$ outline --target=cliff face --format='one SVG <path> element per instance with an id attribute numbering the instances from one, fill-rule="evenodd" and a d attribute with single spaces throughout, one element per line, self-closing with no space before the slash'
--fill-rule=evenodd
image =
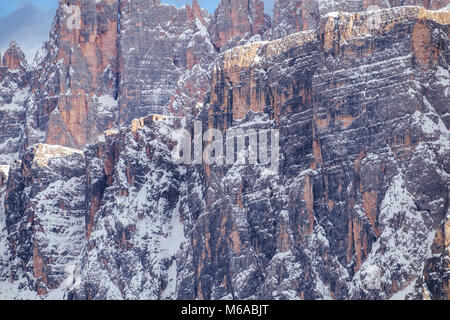
<path id="1" fill-rule="evenodd" d="M 129 1 L 120 3 L 116 0 L 100 1 L 78 1 L 73 0 L 60 3 L 49 39 L 42 49 L 42 54 L 38 58 L 32 86 L 32 101 L 28 109 L 28 145 L 41 141 L 81 149 L 88 143 L 95 142 L 104 131 L 118 125 L 129 125 L 134 118 L 146 115 L 150 112 L 165 113 L 169 102 L 174 99 L 176 89 L 185 90 L 185 81 L 191 87 L 187 94 L 189 100 L 200 100 L 197 88 L 203 84 L 207 67 L 213 60 L 215 56 L 206 28 L 209 18 L 207 13 L 196 5 L 180 9 L 162 4 L 158 1 Z M 189 72 L 196 73 L 197 86 L 188 83 Z M 185 108 L 182 103 L 172 103 L 172 112 Z"/>
<path id="2" fill-rule="evenodd" d="M 38 295 L 52 294 L 57 298 L 61 298 L 66 286 L 66 275 L 74 271 L 79 264 L 81 250 L 85 244 L 84 229 L 84 185 L 85 181 L 84 168 L 84 157 L 82 151 L 56 146 L 38 144 L 28 149 L 22 156 L 22 161 L 15 162 L 9 170 L 9 179 L 4 191 L 4 221 L 7 233 L 7 245 L 3 250 L 8 253 L 9 262 L 6 268 L 11 286 L 1 295 L 19 293 L 24 297 L 32 298 Z"/>
<path id="3" fill-rule="evenodd" d="M 206 267 L 198 276 L 203 288 L 210 288 L 214 282 L 219 283 L 223 276 L 220 266 L 233 266 L 227 276 L 229 287 L 236 288 L 232 297 L 247 298 L 264 288 L 263 298 L 390 298 L 412 293 L 421 280 L 423 267 L 436 231 L 443 222 L 448 212 L 448 120 L 441 106 L 448 105 L 446 95 L 448 67 L 445 53 L 448 49 L 448 14 L 434 14 L 419 8 L 400 8 L 381 12 L 381 28 L 372 32 L 366 25 L 371 14 L 343 14 L 323 19 L 317 32 L 298 33 L 267 44 L 262 43 L 236 48 L 226 53 L 214 69 L 209 121 L 215 127 L 242 127 L 248 110 L 266 114 L 280 130 L 281 164 L 279 177 L 266 178 L 250 170 L 242 170 L 238 180 L 229 185 L 233 170 L 212 169 L 210 180 L 213 185 L 205 195 L 207 203 L 213 204 L 214 224 L 205 224 L 196 242 L 200 248 L 209 248 L 203 234 L 219 229 L 222 218 L 235 223 L 221 235 L 238 243 L 237 247 L 210 240 L 211 252 L 216 252 L 216 256 L 201 255 L 200 263 Z M 209 298 L 218 298 L 214 290 L 202 294 Z M 226 191 L 217 191 L 217 186 L 227 185 Z M 228 196 L 235 200 L 220 204 Z M 444 78 L 435 78 L 441 71 Z M 406 254 L 409 258 L 397 259 Z"/>
<path id="4" fill-rule="evenodd" d="M 113 124 L 117 92 L 117 80 L 118 58 L 117 49 L 118 5 L 117 0 L 100 1 L 86 1 L 72 0 L 61 2 L 53 24 L 49 39 L 44 45 L 36 61 L 37 65 L 31 87 L 32 95 L 27 116 L 28 144 L 31 145 L 37 142 L 43 142 L 81 149 L 87 143 L 93 141 Z"/>
<path id="5" fill-rule="evenodd" d="M 442 225 L 438 227 L 431 249 L 431 256 L 426 260 L 425 265 L 424 276 L 422 282 L 422 294 L 424 299 L 431 299 L 450 300 L 450 280 L 447 271 L 449 267 L 449 263 L 450 259 L 449 254 L 450 224 L 448 214 L 446 220 Z"/>
<path id="6" fill-rule="evenodd" d="M 195 3 L 180 9 L 154 1 L 85 1 L 80 7 L 80 24 L 66 24 L 78 2 L 62 2 L 50 36 L 35 70 L 29 70 L 14 57 L 22 57 L 13 44 L 7 59 L 10 69 L 3 68 L 5 97 L 13 96 L 15 83 L 31 92 L 18 105 L 24 105 L 20 122 L 7 114 L 0 119 L 7 125 L 23 122 L 27 144 L 8 151 L 11 167 L 0 167 L 0 246 L 0 292 L 2 298 L 120 299 L 448 299 L 448 203 L 450 175 L 449 58 L 449 10 L 432 11 L 393 1 L 385 10 L 364 12 L 374 1 L 345 1 L 348 13 L 325 14 L 344 4 L 338 1 L 302 1 L 295 16 L 302 23 L 287 19 L 271 28 L 260 1 L 222 1 L 213 17 Z M 185 128 L 194 135 L 200 121 L 203 131 L 213 127 L 228 136 L 230 130 L 279 131 L 279 164 L 176 165 L 171 157 L 176 129 Z M 277 1 L 275 20 L 282 18 L 284 10 L 295 2 Z M 270 155 L 276 155 L 277 135 L 268 140 Z M 427 1 L 428 8 L 441 8 L 446 3 Z M 77 147 L 84 151 L 50 144 Z"/>
<path id="7" fill-rule="evenodd" d="M 163 4 L 159 1 L 145 1 L 137 0 L 122 2 L 117 0 L 99 1 L 70 0 L 61 2 L 48 40 L 42 49 L 33 78 L 31 99 L 27 116 L 27 131 L 28 145 L 41 142 L 82 149 L 86 144 L 95 142 L 104 131 L 118 125 L 129 125 L 133 119 L 152 113 L 165 114 L 169 112 L 182 115 L 202 102 L 205 92 L 209 90 L 208 68 L 217 56 L 217 50 L 224 50 L 258 34 L 258 40 L 267 31 L 268 17 L 264 15 L 262 2 L 248 3 L 242 0 L 231 4 L 223 0 L 213 19 L 206 10 L 200 8 L 196 2 L 180 9 Z M 247 8 L 242 13 L 238 8 Z"/>
<path id="8" fill-rule="evenodd" d="M 24 53 L 21 50 L 15 41 L 12 41 L 9 46 L 9 47 L 3 56 L 2 62 L 1 65 L 9 70 L 14 71 L 19 70 L 23 72 L 26 66 L 26 61 Z"/>
<path id="9" fill-rule="evenodd" d="M 176 124 L 170 119 L 158 121 L 152 117 L 144 118 L 130 130 L 122 130 L 108 136 L 105 143 L 90 147 L 86 152 L 88 172 L 87 233 L 88 241 L 81 265 L 81 275 L 82 283 L 69 294 L 69 298 L 88 299 L 177 299 L 177 272 L 190 272 L 181 267 L 183 259 L 179 254 L 180 245 L 189 246 L 188 241 L 184 234 L 191 218 L 190 213 L 185 211 L 185 200 L 188 190 L 182 171 L 171 160 L 170 149 L 173 144 L 168 133 Z"/>
<path id="10" fill-rule="evenodd" d="M 320 22 L 320 18 L 332 12 L 338 11 L 349 12 L 359 12 L 367 10 L 371 11 L 381 9 L 403 6 L 422 6 L 427 9 L 437 10 L 447 6 L 449 2 L 440 0 L 411 0 L 403 1 L 391 0 L 387 1 L 381 0 L 335 0 L 331 1 L 327 0 L 276 0 L 274 7 L 273 36 L 277 38 L 296 32 L 317 28 Z"/>
<path id="11" fill-rule="evenodd" d="M 166 114 L 169 102 L 171 111 L 175 113 L 184 113 L 184 109 L 190 109 L 201 101 L 206 84 L 207 68 L 216 56 L 216 52 L 211 43 L 207 29 L 210 15 L 195 2 L 192 7 L 188 5 L 180 9 L 171 6 L 163 5 L 158 1 L 129 1 L 121 3 L 120 8 L 121 23 L 120 28 L 119 113 L 119 123 L 128 125 L 135 118 L 145 116 L 150 113 Z"/>

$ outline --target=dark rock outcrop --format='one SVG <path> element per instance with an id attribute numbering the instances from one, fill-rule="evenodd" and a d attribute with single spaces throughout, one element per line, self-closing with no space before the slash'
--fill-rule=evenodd
<path id="1" fill-rule="evenodd" d="M 7 232 L 8 248 L 10 253 L 9 260 L 9 280 L 12 284 L 8 294 L 20 294 L 33 296 L 33 292 L 42 295 L 53 292 L 60 298 L 68 285 L 65 281 L 69 272 L 74 272 L 79 263 L 81 250 L 85 244 L 84 229 L 84 204 L 85 166 L 83 153 L 77 150 L 56 146 L 38 144 L 28 149 L 24 154 L 22 160 L 15 163 L 10 167 L 8 183 L 4 192 L 4 206 L 5 224 Z"/>

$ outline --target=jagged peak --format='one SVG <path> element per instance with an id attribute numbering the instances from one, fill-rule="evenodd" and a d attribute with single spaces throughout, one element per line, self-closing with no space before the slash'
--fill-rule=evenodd
<path id="1" fill-rule="evenodd" d="M 31 147 L 33 151 L 34 155 L 34 159 L 33 160 L 39 167 L 43 167 L 48 165 L 49 161 L 54 158 L 62 158 L 70 156 L 74 154 L 78 154 L 79 155 L 84 156 L 83 151 L 77 149 L 69 148 L 57 145 L 52 145 L 39 143 Z"/>
<path id="2" fill-rule="evenodd" d="M 10 42 L 9 46 L 4 55 L 2 61 L 2 66 L 9 68 L 7 69 L 15 70 L 19 68 L 19 67 L 27 64 L 27 61 L 25 55 L 16 41 L 15 42 L 14 40 Z"/>
<path id="3" fill-rule="evenodd" d="M 150 1 L 150 5 L 154 5 L 157 6 L 162 4 L 160 0 L 150 0 L 149 3 Z"/>
<path id="4" fill-rule="evenodd" d="M 0 165 L 0 186 L 4 184 L 5 181 L 7 181 L 9 175 L 10 165 Z"/>

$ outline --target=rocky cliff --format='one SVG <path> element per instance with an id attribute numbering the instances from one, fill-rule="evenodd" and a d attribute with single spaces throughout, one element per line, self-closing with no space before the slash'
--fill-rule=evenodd
<path id="1" fill-rule="evenodd" d="M 31 88 L 32 93 L 27 116 L 27 128 L 28 146 L 38 142 L 43 142 L 81 149 L 86 143 L 95 141 L 98 136 L 113 125 L 117 108 L 117 84 L 118 56 L 117 44 L 118 36 L 118 5 L 117 0 L 105 1 L 83 1 L 61 1 L 50 34 L 49 40 L 45 43 L 36 59 Z"/>
<path id="2" fill-rule="evenodd" d="M 29 87 L 31 74 L 23 53 L 15 42 L 11 42 L 10 46 L 0 60 L 0 152 L 0 163 L 7 164 L 18 158 L 20 152 L 23 148 L 25 135 L 24 131 L 26 119 L 26 104 L 29 97 L 30 88 Z"/>
<path id="3" fill-rule="evenodd" d="M 21 141 L 1 150 L 6 166 L 0 166 L 0 245 L 0 298 L 124 299 L 448 299 L 450 143 L 449 92 L 450 14 L 443 1 L 427 1 L 424 7 L 403 5 L 422 4 L 390 1 L 383 10 L 364 10 L 378 2 L 356 1 L 327 1 L 276 1 L 273 27 L 260 1 L 221 1 L 213 17 L 195 3 L 179 9 L 154 1 L 62 1 L 49 38 L 34 68 L 27 67 L 14 43 L 5 57 L 4 99 L 23 87 L 23 97 L 1 105 L 7 111 L 13 101 L 22 109 L 20 118 L 9 111 L 0 118 L 6 127 L 19 127 L 17 134 L 6 130 L 0 139 Z M 269 153 L 279 159 L 276 166 L 234 162 L 220 165 L 210 163 L 176 164 L 170 155 L 178 142 L 172 134 L 183 127 L 193 134 L 200 129 L 216 128 L 225 136 L 224 149 L 233 131 L 279 132 L 268 139 Z M 80 23 L 66 24 L 76 12 L 73 6 L 80 6 Z M 355 12 L 332 12 L 337 9 Z"/>

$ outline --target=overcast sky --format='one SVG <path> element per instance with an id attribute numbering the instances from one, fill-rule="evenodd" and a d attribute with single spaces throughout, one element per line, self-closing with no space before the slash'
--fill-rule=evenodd
<path id="1" fill-rule="evenodd" d="M 0 51 L 3 55 L 11 40 L 17 41 L 27 57 L 28 62 L 32 62 L 35 54 L 37 50 L 48 37 L 50 29 L 56 10 L 58 4 L 58 0 L 0 0 Z M 220 0 L 198 0 L 199 4 L 212 13 Z M 187 3 L 191 3 L 193 0 L 162 0 L 163 3 L 174 4 L 179 7 Z M 267 13 L 271 14 L 273 6 L 274 0 L 264 0 Z"/>

